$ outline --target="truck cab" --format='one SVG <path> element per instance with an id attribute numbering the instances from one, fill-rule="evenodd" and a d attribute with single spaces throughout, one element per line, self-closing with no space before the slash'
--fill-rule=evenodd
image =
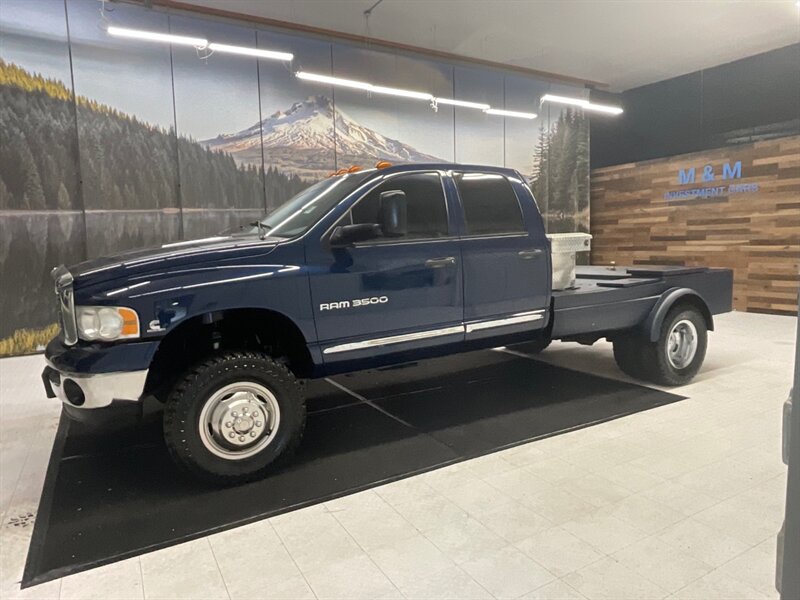
<path id="1" fill-rule="evenodd" d="M 553 290 L 550 248 L 541 214 L 524 178 L 511 169 L 453 164 L 416 164 L 343 172 L 314 184 L 241 233 L 168 244 L 54 270 L 63 331 L 47 346 L 43 379 L 48 395 L 61 398 L 70 417 L 84 419 L 140 411 L 144 398 L 155 398 L 163 405 L 164 435 L 175 462 L 196 476 L 222 484 L 256 477 L 299 443 L 306 417 L 301 380 L 516 342 L 536 342 L 542 349 L 554 338 L 590 343 L 605 336 L 614 341 L 617 360 L 627 374 L 665 384 L 685 383 L 697 372 L 704 357 L 706 331 L 713 329 L 712 314 L 730 310 L 731 271 L 672 267 L 596 268 L 579 273 L 572 289 Z"/>

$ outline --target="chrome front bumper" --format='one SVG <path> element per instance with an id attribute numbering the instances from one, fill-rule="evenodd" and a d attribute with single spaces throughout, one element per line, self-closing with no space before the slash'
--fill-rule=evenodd
<path id="1" fill-rule="evenodd" d="M 67 405 L 80 409 L 95 409 L 109 406 L 115 401 L 124 401 L 137 402 L 141 401 L 148 373 L 147 369 L 138 371 L 101 373 L 97 374 L 77 374 L 62 372 L 54 368 L 50 362 L 42 373 L 42 377 L 48 398 L 57 398 Z"/>

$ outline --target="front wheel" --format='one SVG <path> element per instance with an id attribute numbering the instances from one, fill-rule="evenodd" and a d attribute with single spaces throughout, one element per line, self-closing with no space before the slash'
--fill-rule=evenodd
<path id="1" fill-rule="evenodd" d="M 253 479 L 263 474 L 274 461 L 294 450 L 302 438 L 306 414 L 301 385 L 286 367 L 265 354 L 250 352 L 228 352 L 207 359 L 188 369 L 179 379 L 166 402 L 163 427 L 166 444 L 174 461 L 195 477 L 217 484 L 233 484 Z"/>

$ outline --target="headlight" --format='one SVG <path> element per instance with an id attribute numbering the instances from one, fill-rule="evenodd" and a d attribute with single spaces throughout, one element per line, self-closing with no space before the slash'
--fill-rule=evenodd
<path id="1" fill-rule="evenodd" d="M 90 341 L 97 340 L 110 341 L 129 338 L 136 338 L 140 335 L 138 314 L 130 308 L 97 306 L 98 307 L 84 306 L 77 306 L 76 311 L 79 338 Z"/>

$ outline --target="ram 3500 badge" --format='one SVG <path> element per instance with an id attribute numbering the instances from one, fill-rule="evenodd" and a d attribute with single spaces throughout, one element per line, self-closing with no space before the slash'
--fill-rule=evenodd
<path id="1" fill-rule="evenodd" d="M 374 297 L 333 302 L 320 304 L 319 309 L 321 311 L 370 306 L 370 305 L 385 304 L 389 302 L 388 296 L 381 296 L 379 297 Z"/>
<path id="2" fill-rule="evenodd" d="M 60 398 L 69 417 L 99 422 L 140 414 L 144 400 L 154 398 L 163 406 L 163 434 L 174 462 L 198 477 L 223 484 L 257 477 L 300 442 L 305 422 L 305 401 L 298 381 L 426 357 L 528 341 L 543 349 L 553 338 L 589 344 L 604 337 L 613 342 L 615 359 L 623 371 L 634 377 L 668 386 L 690 381 L 703 362 L 714 314 L 730 310 L 732 279 L 730 270 L 655 266 L 578 268 L 575 289 L 552 290 L 550 247 L 536 203 L 524 179 L 512 169 L 447 164 L 415 164 L 339 174 L 311 186 L 243 233 L 185 242 L 98 259 L 53 271 L 62 330 L 48 345 L 43 380 L 48 396 Z"/>

